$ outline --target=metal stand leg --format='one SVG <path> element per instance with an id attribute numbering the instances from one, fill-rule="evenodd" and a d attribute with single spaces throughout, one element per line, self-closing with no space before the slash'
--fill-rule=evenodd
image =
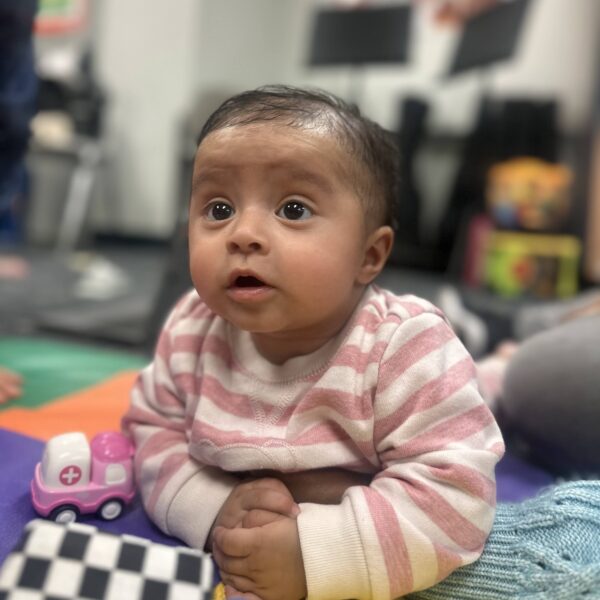
<path id="1" fill-rule="evenodd" d="M 57 237 L 56 248 L 59 252 L 71 251 L 76 247 L 82 232 L 84 223 L 89 211 L 94 185 L 102 155 L 100 143 L 92 139 L 82 141 L 77 154 L 77 163 L 73 172 Z"/>

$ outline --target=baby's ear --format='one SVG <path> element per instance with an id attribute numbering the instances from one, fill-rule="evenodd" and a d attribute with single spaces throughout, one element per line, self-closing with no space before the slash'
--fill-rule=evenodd
<path id="1" fill-rule="evenodd" d="M 394 233 L 391 227 L 386 225 L 375 229 L 368 237 L 365 244 L 365 250 L 362 264 L 357 277 L 357 282 L 364 285 L 371 283 L 379 274 L 383 268 L 391 251 L 394 239 Z"/>

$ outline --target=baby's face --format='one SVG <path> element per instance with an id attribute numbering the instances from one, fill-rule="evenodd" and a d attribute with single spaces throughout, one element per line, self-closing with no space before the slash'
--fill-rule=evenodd
<path id="1" fill-rule="evenodd" d="M 350 176 L 351 158 L 328 133 L 268 123 L 228 127 L 212 132 L 201 142 L 195 161 L 190 207 L 189 230 L 191 275 L 196 289 L 211 309 L 239 328 L 253 333 L 254 339 L 285 340 L 286 344 L 318 337 L 328 338 L 341 328 L 357 303 L 365 283 L 362 267 L 365 256 L 366 231 L 363 205 Z"/>

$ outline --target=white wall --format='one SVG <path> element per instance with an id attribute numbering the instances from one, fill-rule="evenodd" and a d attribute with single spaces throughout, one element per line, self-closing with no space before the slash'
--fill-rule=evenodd
<path id="1" fill-rule="evenodd" d="M 195 0 L 100 0 L 96 8 L 95 54 L 99 79 L 108 95 L 108 108 L 106 130 L 109 156 L 116 179 L 113 196 L 105 198 L 101 219 L 107 227 L 125 232 L 161 236 L 168 235 L 173 227 L 176 202 L 173 191 L 176 185 L 176 162 L 179 140 L 179 121 L 188 110 L 195 87 L 192 74 L 197 67 L 196 42 L 201 5 Z"/>
<path id="2" fill-rule="evenodd" d="M 97 226 L 129 233 L 165 237 L 171 233 L 179 200 L 176 196 L 181 122 L 203 97 L 214 95 L 215 89 L 228 93 L 270 82 L 280 81 L 287 64 L 288 29 L 294 27 L 288 15 L 294 0 L 95 0 L 95 48 L 98 76 L 108 95 L 107 138 L 116 180 L 114 196 L 106 199 L 104 209 L 96 211 Z"/>
<path id="3" fill-rule="evenodd" d="M 590 106 L 596 75 L 594 71 L 600 34 L 600 2 L 596 0 L 533 0 L 525 22 L 517 57 L 514 61 L 499 64 L 484 78 L 478 73 L 466 74 L 451 80 L 443 80 L 460 31 L 435 26 L 424 2 L 413 3 L 420 7 L 413 15 L 410 50 L 411 63 L 400 67 L 388 66 L 372 66 L 365 75 L 362 109 L 387 127 L 395 127 L 399 100 L 407 94 L 420 94 L 432 102 L 431 124 L 448 130 L 463 131 L 472 124 L 473 111 L 484 88 L 493 94 L 515 94 L 537 97 L 555 97 L 562 103 L 561 124 L 570 131 L 581 128 L 589 117 Z M 324 68 L 309 70 L 296 59 L 289 72 L 291 78 L 331 88 L 344 96 L 350 88 L 351 70 L 346 68 Z M 297 2 L 295 19 L 305 29 L 310 26 L 310 13 L 313 7 L 323 4 L 323 0 Z M 305 56 L 308 35 L 295 36 L 294 59 Z M 397 0 L 398 4 L 410 1 Z"/>
<path id="4" fill-rule="evenodd" d="M 279 82 L 288 66 L 290 49 L 289 31 L 295 29 L 290 11 L 298 1 L 289 0 L 206 0 L 201 2 L 202 14 L 197 33 L 194 80 L 200 94 L 205 87 L 229 87 L 239 91 L 269 82 Z"/>
<path id="5" fill-rule="evenodd" d="M 105 201 L 107 209 L 100 219 L 105 226 L 136 234 L 168 236 L 175 218 L 179 129 L 182 117 L 195 105 L 202 114 L 203 98 L 275 82 L 319 85 L 343 96 L 349 94 L 351 73 L 347 68 L 308 69 L 306 62 L 312 8 L 326 0 L 97 0 L 95 46 L 100 78 L 109 95 L 108 138 L 113 148 L 117 173 L 115 195 Z M 600 31 L 600 2 L 596 0 L 535 0 L 527 21 L 518 60 L 498 67 L 490 79 L 491 90 L 499 94 L 525 94 L 557 97 L 562 103 L 561 122 L 567 130 L 582 129 L 588 119 L 594 79 L 594 59 Z M 452 82 L 442 83 L 439 78 L 447 65 L 457 34 L 435 28 L 425 13 L 419 11 L 413 24 L 412 63 L 408 68 L 373 67 L 366 73 L 362 107 L 367 114 L 389 128 L 397 127 L 398 104 L 405 94 L 423 94 L 432 104 L 430 126 L 464 132 L 471 124 L 474 110 L 482 89 L 480 77 L 468 74 Z"/>

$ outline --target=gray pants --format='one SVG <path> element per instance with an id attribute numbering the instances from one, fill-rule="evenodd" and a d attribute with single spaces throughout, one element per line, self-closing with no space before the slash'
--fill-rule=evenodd
<path id="1" fill-rule="evenodd" d="M 526 340 L 512 359 L 505 378 L 501 410 L 508 427 L 518 433 L 520 439 L 526 442 L 533 456 L 561 470 L 600 474 L 600 314 L 571 321 L 535 335 Z"/>

